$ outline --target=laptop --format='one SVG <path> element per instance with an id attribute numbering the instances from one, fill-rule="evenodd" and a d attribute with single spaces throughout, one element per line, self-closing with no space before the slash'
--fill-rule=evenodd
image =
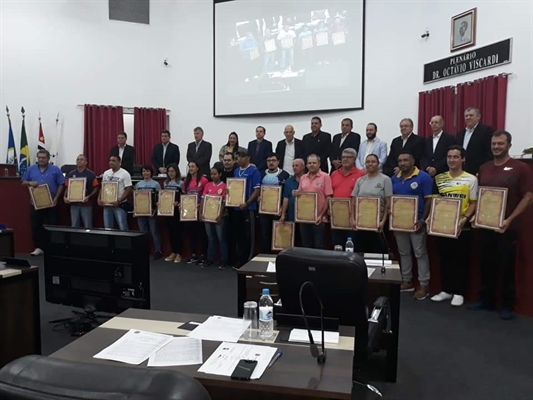
<path id="1" fill-rule="evenodd" d="M 5 268 L 21 269 L 30 268 L 32 268 L 30 264 L 27 260 L 10 257 L 1 257 L 0 261 L 5 263 Z"/>

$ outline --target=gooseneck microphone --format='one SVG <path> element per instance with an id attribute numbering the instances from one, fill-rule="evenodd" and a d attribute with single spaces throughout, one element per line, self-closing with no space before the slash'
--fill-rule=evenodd
<path id="1" fill-rule="evenodd" d="M 299 298 L 300 306 L 305 325 L 308 332 L 309 339 L 310 343 L 310 350 L 313 357 L 317 359 L 317 364 L 324 364 L 326 360 L 326 355 L 324 335 L 325 335 L 324 327 L 323 308 L 324 310 L 323 304 L 319 295 L 312 281 L 305 281 L 301 286 L 299 292 Z M 302 294 L 304 289 L 307 285 L 311 286 L 314 294 L 320 305 L 321 338 L 322 344 L 320 352 L 315 343 L 311 332 L 306 314 L 304 308 L 302 298 Z"/>

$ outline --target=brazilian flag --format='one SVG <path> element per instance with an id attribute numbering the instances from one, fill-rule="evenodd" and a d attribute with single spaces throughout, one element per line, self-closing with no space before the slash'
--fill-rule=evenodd
<path id="1" fill-rule="evenodd" d="M 25 126 L 25 111 L 23 106 L 21 110 L 23 116 L 21 132 L 20 149 L 19 173 L 20 176 L 23 176 L 30 164 L 30 156 L 28 143 L 26 131 Z"/>

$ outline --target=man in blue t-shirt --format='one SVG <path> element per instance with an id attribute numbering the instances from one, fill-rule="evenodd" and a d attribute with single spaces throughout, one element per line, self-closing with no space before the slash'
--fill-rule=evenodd
<path id="1" fill-rule="evenodd" d="M 51 207 L 44 208 L 36 210 L 34 207 L 31 212 L 31 221 L 33 237 L 35 248 L 31 255 L 34 256 L 42 255 L 48 239 L 46 231 L 43 227 L 44 223 L 53 225 L 57 224 L 57 204 L 63 192 L 64 188 L 65 179 L 60 169 L 56 166 L 49 163 L 50 159 L 50 153 L 46 150 L 39 150 L 37 154 L 37 164 L 29 167 L 25 172 L 22 178 L 22 185 L 31 188 L 36 188 L 42 185 L 47 185 L 52 199 Z"/>
<path id="2" fill-rule="evenodd" d="M 401 291 L 414 291 L 414 287 L 412 283 L 412 266 L 411 247 L 417 260 L 418 274 L 420 285 L 414 294 L 414 298 L 418 300 L 424 300 L 429 294 L 428 285 L 429 287 L 430 273 L 429 262 L 426 243 L 426 234 L 425 221 L 429 213 L 430 203 L 426 199 L 432 196 L 433 181 L 429 174 L 415 167 L 415 160 L 412 154 L 403 152 L 398 155 L 398 163 L 399 173 L 392 176 L 393 191 L 393 195 L 398 196 L 417 196 L 418 200 L 417 221 L 414 227 L 414 232 L 394 231 L 394 235 L 396 239 L 398 250 L 400 254 L 400 261 L 403 282 L 401 286 Z"/>

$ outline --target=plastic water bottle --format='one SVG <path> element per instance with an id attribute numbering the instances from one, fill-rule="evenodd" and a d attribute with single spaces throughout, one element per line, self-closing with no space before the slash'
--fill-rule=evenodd
<path id="1" fill-rule="evenodd" d="M 270 292 L 268 288 L 262 289 L 262 295 L 259 301 L 259 329 L 260 339 L 265 340 L 271 338 L 273 335 L 273 323 L 274 325 L 273 316 L 273 301 L 270 295 Z"/>
<path id="2" fill-rule="evenodd" d="M 345 252 L 354 252 L 354 244 L 351 237 L 348 237 L 345 246 Z"/>

